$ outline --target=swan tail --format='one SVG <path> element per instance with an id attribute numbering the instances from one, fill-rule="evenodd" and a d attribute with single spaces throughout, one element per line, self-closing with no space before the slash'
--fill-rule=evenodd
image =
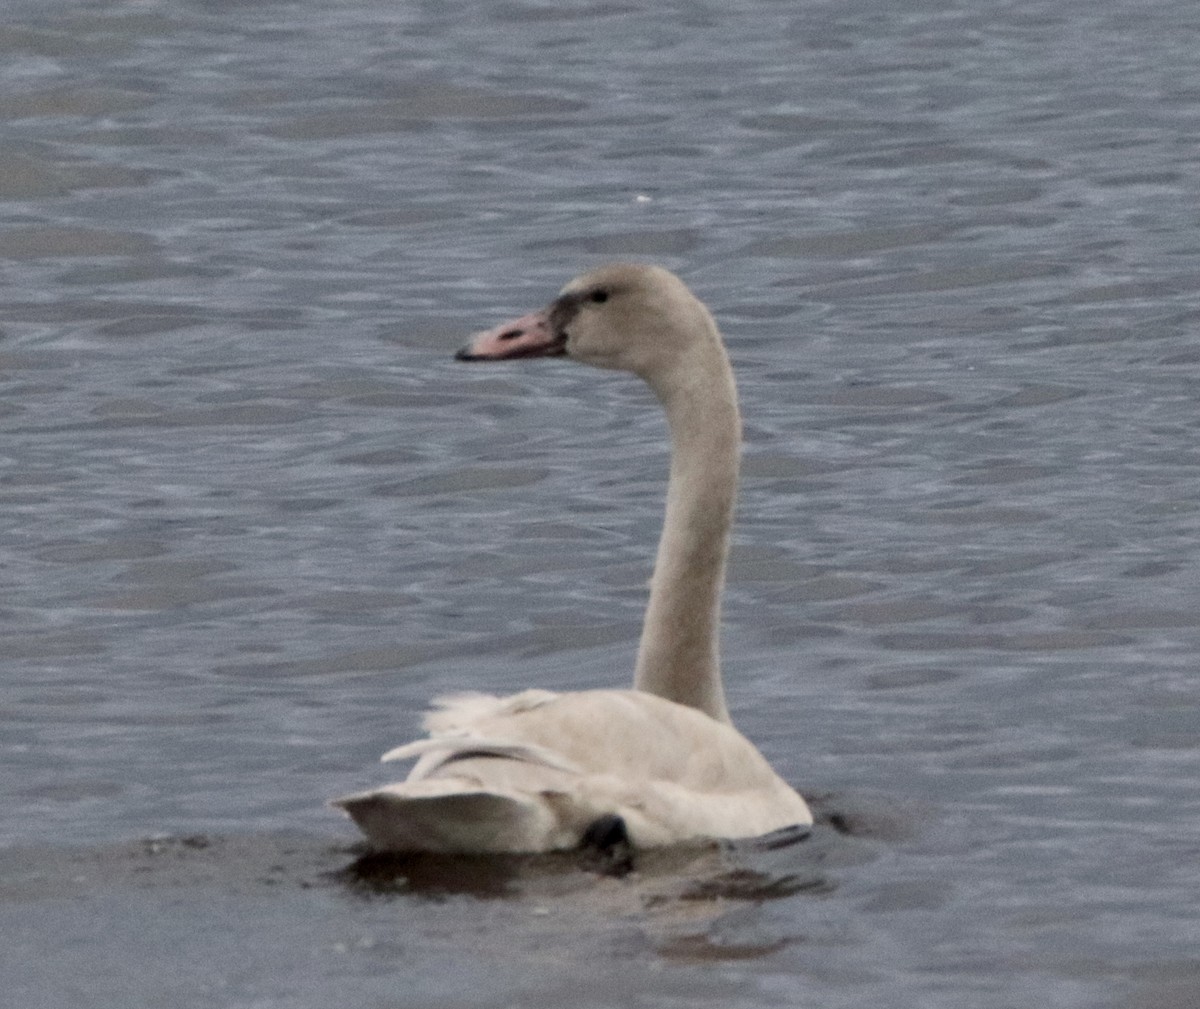
<path id="1" fill-rule="evenodd" d="M 447 778 L 394 784 L 337 799 L 332 804 L 348 814 L 375 849 L 385 851 L 463 853 L 540 851 L 570 846 L 570 840 L 561 828 L 549 796 L 521 794 L 483 788 Z"/>
<path id="2" fill-rule="evenodd" d="M 406 779 L 411 782 L 428 777 L 445 765 L 454 761 L 480 757 L 500 758 L 533 764 L 572 774 L 581 774 L 578 765 L 550 749 L 543 746 L 468 736 L 456 737 L 439 737 L 414 741 L 388 751 L 380 758 L 382 762 L 400 761 L 416 757 L 420 758 Z"/>

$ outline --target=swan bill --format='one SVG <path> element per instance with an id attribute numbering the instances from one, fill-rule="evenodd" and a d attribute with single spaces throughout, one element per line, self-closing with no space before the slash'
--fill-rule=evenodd
<path id="1" fill-rule="evenodd" d="M 536 357 L 561 356 L 565 354 L 566 336 L 551 325 L 549 310 L 542 310 L 505 323 L 475 335 L 467 346 L 459 350 L 454 357 L 461 361 L 494 361 Z"/>

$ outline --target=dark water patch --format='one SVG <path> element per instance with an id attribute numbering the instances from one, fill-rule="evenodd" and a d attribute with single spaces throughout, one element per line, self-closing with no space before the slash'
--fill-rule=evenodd
<path id="1" fill-rule="evenodd" d="M 393 133 L 410 133 L 431 129 L 431 124 L 423 118 L 406 114 L 403 106 L 390 106 L 385 103 L 375 103 L 370 110 L 353 109 L 298 115 L 288 121 L 270 126 L 263 131 L 268 135 L 281 140 L 300 141 L 330 140 Z"/>
<path id="2" fill-rule="evenodd" d="M 1017 184 L 982 187 L 976 190 L 956 194 L 948 199 L 950 203 L 958 206 L 978 207 L 999 206 L 1037 201 L 1045 194 L 1045 186 L 1028 183 Z"/>
<path id="3" fill-rule="evenodd" d="M 612 2 L 589 2 L 583 5 L 567 7 L 547 4 L 535 3 L 501 2 L 491 8 L 493 17 L 498 21 L 522 24 L 550 22 L 579 21 L 619 17 L 637 12 L 639 8 L 635 5 Z"/>
<path id="4" fill-rule="evenodd" d="M 6 635 L 3 646 L 3 654 L 7 660 L 60 658 L 101 654 L 107 649 L 103 634 L 80 631 L 60 632 L 56 630 L 42 633 L 29 633 Z"/>
<path id="5" fill-rule="evenodd" d="M 961 162 L 980 162 L 991 164 L 1007 160 L 1001 152 L 987 148 L 965 146 L 946 143 L 923 142 L 914 144 L 898 145 L 885 152 L 847 158 L 843 163 L 848 167 L 889 170 Z"/>
<path id="6" fill-rule="evenodd" d="M 499 119 L 506 120 L 581 112 L 589 106 L 584 101 L 553 94 L 491 89 L 441 81 L 414 82 L 388 77 L 376 77 L 362 84 L 365 97 L 404 109 L 408 114 L 430 119 L 451 118 L 479 120 Z"/>
<path id="7" fill-rule="evenodd" d="M 1154 187 L 1165 186 L 1174 188 L 1183 180 L 1183 176 L 1180 172 L 1173 170 L 1163 170 L 1161 171 L 1126 172 L 1107 175 L 1096 180 L 1096 184 L 1102 187 L 1114 188 L 1137 187 Z"/>
<path id="8" fill-rule="evenodd" d="M 641 160 L 649 156 L 660 158 L 693 159 L 702 157 L 707 153 L 705 148 L 698 146 L 651 144 L 639 142 L 626 147 L 607 150 L 601 156 L 607 160 L 617 161 L 628 160 Z"/>
<path id="9" fill-rule="evenodd" d="M 28 200 L 64 196 L 76 189 L 129 187 L 144 185 L 152 177 L 150 173 L 97 164 L 69 163 L 32 154 L 9 150 L 0 152 L 0 200 Z"/>
<path id="10" fill-rule="evenodd" d="M 1062 563 L 1071 560 L 1071 556 L 1053 552 L 1043 553 L 1039 552 L 1031 553 L 1012 552 L 1004 556 L 975 561 L 964 567 L 964 573 L 973 577 L 990 577 L 1032 571 L 1050 565 Z"/>
<path id="11" fill-rule="evenodd" d="M 912 667 L 904 666 L 873 673 L 865 679 L 867 686 L 874 690 L 893 690 L 937 685 L 959 679 L 964 675 L 961 671 L 942 667 Z"/>
<path id="12" fill-rule="evenodd" d="M 776 648 L 789 648 L 799 644 L 810 644 L 817 641 L 842 638 L 846 632 L 841 628 L 830 623 L 826 624 L 809 621 L 793 621 L 786 624 L 764 628 L 759 634 L 766 645 Z"/>
<path id="13" fill-rule="evenodd" d="M 838 486 L 837 482 L 833 480 L 795 479 L 781 479 L 764 482 L 760 489 L 765 490 L 775 497 L 785 499 L 789 496 L 798 497 L 819 493 L 835 492 Z"/>
<path id="14" fill-rule="evenodd" d="M 75 367 L 76 361 L 74 355 L 36 350 L 13 350 L 9 351 L 0 351 L 0 372 L 43 371 Z M 0 375 L 6 381 L 11 379 L 11 375 Z M 5 337 L 0 332 L 0 341 Z"/>
<path id="15" fill-rule="evenodd" d="M 753 304 L 743 304 L 735 306 L 722 308 L 721 314 L 723 319 L 730 323 L 746 321 L 754 322 L 758 321 L 783 319 L 791 317 L 802 311 L 802 306 L 786 302 L 772 302 L 763 300 Z M 746 345 L 750 345 L 748 340 Z"/>
<path id="16" fill-rule="evenodd" d="M 141 590 L 136 590 L 97 597 L 92 604 L 103 609 L 118 611 L 161 611 L 245 599 L 278 597 L 281 591 L 266 585 L 183 583 L 177 584 L 161 584 Z"/>
<path id="17" fill-rule="evenodd" d="M 53 487 L 71 483 L 78 478 L 75 474 L 36 469 L 9 472 L 0 477 L 0 487 L 11 488 L 32 488 Z"/>
<path id="18" fill-rule="evenodd" d="M 820 573 L 780 586 L 777 591 L 778 595 L 772 595 L 768 589 L 765 597 L 781 601 L 804 602 L 825 602 L 850 598 L 871 593 L 886 587 L 879 580 L 865 577 L 827 573 Z"/>
<path id="19" fill-rule="evenodd" d="M 856 567 L 866 567 L 869 573 L 880 575 L 888 574 L 902 576 L 943 571 L 955 567 L 953 559 L 940 556 L 931 556 L 927 554 L 893 553 L 882 552 L 865 562 L 859 561 Z"/>
<path id="20" fill-rule="evenodd" d="M 1075 764 L 1083 755 L 1078 747 L 1067 745 L 1055 745 L 1047 743 L 1038 745 L 996 746 L 978 746 L 963 755 L 945 757 L 945 766 L 954 769 L 986 769 L 991 767 L 1019 769 L 1026 773 L 1041 768 L 1048 768 L 1058 775 L 1063 772 L 1062 764 Z M 1054 784 L 1040 785 L 1031 786 L 1047 793 L 1060 792 L 1064 794 L 1070 790 Z"/>
<path id="21" fill-rule="evenodd" d="M 597 530 L 587 525 L 555 521 L 534 521 L 521 526 L 516 532 L 516 536 L 520 539 L 543 541 L 582 541 L 591 542 L 595 540 L 598 534 Z"/>
<path id="22" fill-rule="evenodd" d="M 716 964 L 734 961 L 762 959 L 785 948 L 792 940 L 785 938 L 777 938 L 764 941 L 750 941 L 730 942 L 715 938 L 705 933 L 693 933 L 671 937 L 657 946 L 657 954 L 668 963 L 679 964 Z"/>
<path id="23" fill-rule="evenodd" d="M 486 490 L 508 489 L 532 486 L 545 480 L 550 471 L 544 468 L 515 466 L 509 467 L 466 466 L 462 468 L 429 476 L 412 478 L 404 481 L 375 487 L 374 493 L 385 496 L 404 497 L 470 493 Z"/>
<path id="24" fill-rule="evenodd" d="M 28 787 L 20 791 L 21 797 L 38 802 L 46 801 L 51 802 L 74 803 L 91 800 L 115 800 L 124 793 L 125 785 L 113 782 L 76 781 L 63 780 L 52 784 Z M 43 706 L 53 702 L 43 698 L 38 703 Z"/>
<path id="25" fill-rule="evenodd" d="M 295 599 L 292 604 L 305 610 L 328 615 L 351 615 L 368 612 L 372 613 L 403 608 L 419 603 L 418 597 L 407 593 L 382 591 L 368 592 L 364 591 L 332 589 L 315 595 Z"/>
<path id="26" fill-rule="evenodd" d="M 380 467 L 392 469 L 419 462 L 423 459 L 423 454 L 419 449 L 404 447 L 390 447 L 388 448 L 355 453 L 335 458 L 334 462 L 340 465 L 370 467 Z"/>
<path id="27" fill-rule="evenodd" d="M 140 412 L 103 416 L 87 429 L 164 428 L 258 427 L 265 425 L 292 425 L 310 420 L 311 416 L 307 411 L 270 403 L 231 404 L 217 409 L 168 409 L 146 413 Z M 79 426 L 64 426 L 55 430 L 78 430 Z"/>
<path id="28" fill-rule="evenodd" d="M 131 580 L 150 582 L 186 582 L 216 574 L 221 574 L 236 570 L 237 565 L 227 559 L 212 557 L 190 557 L 182 558 L 148 559 L 130 565 L 125 576 Z"/>
<path id="29" fill-rule="evenodd" d="M 921 407 L 951 402 L 951 397 L 935 389 L 917 386 L 888 386 L 873 384 L 856 384 L 811 397 L 810 402 L 840 406 L 852 406 L 858 408 L 872 408 Z"/>
<path id="30" fill-rule="evenodd" d="M 289 140 L 317 140 L 429 129 L 441 120 L 497 120 L 534 119 L 580 112 L 586 107 L 582 102 L 541 95 L 500 93 L 446 84 L 433 85 L 392 85 L 384 90 L 392 92 L 392 97 L 372 99 L 325 112 L 299 114 L 284 122 L 271 125 L 264 130 L 268 135 Z"/>
<path id="31" fill-rule="evenodd" d="M 93 264 L 86 264 L 63 272 L 59 277 L 59 281 L 64 284 L 90 287 L 117 284 L 133 284 L 189 278 L 211 280 L 230 275 L 233 271 L 228 268 L 221 269 L 203 265 L 172 262 L 159 259 L 134 259 L 125 262 Z"/>
<path id="32" fill-rule="evenodd" d="M 767 113 L 742 116 L 738 122 L 746 128 L 788 134 L 824 136 L 844 132 L 889 134 L 895 130 L 896 124 L 885 120 L 871 120 L 856 116 L 836 117 L 822 116 L 804 113 Z M 925 132 L 936 127 L 932 121 L 921 121 L 910 119 L 904 125 L 906 130 L 912 132 Z"/>
<path id="33" fill-rule="evenodd" d="M 129 42 L 112 37 L 99 37 L 95 35 L 81 35 L 73 31 L 53 30 L 43 27 L 34 27 L 14 24 L 0 27 L 0 52 L 16 56 L 29 56 L 55 58 L 77 58 L 82 55 L 95 53 L 110 54 L 127 51 Z"/>
<path id="34" fill-rule="evenodd" d="M 1094 325 L 1084 327 L 1054 328 L 1033 340 L 1019 340 L 1013 344 L 1013 348 L 1022 352 L 1048 350 L 1047 349 L 1099 345 L 1120 344 L 1129 339 L 1129 333 L 1110 325 Z"/>
<path id="35" fill-rule="evenodd" d="M 144 255 L 156 248 L 156 243 L 150 236 L 128 231 L 47 226 L 36 228 L 14 228 L 0 229 L 0 259 L 17 260 L 112 256 Z"/>
<path id="36" fill-rule="evenodd" d="M 1109 612 L 1101 616 L 1089 617 L 1081 625 L 1086 628 L 1113 629 L 1159 629 L 1200 627 L 1200 610 L 1164 609 L 1133 609 Z"/>
<path id="37" fill-rule="evenodd" d="M 1115 1003 L 1115 1009 L 1195 1009 L 1198 1003 L 1197 994 L 1200 990 L 1200 960 L 1190 959 L 1174 961 L 1164 961 L 1136 971 L 1137 979 L 1133 991 Z"/>
<path id="38" fill-rule="evenodd" d="M 179 25 L 177 20 L 161 11 L 118 7 L 114 9 L 95 10 L 86 8 L 74 10 L 55 24 L 73 39 L 82 38 L 92 42 L 110 42 L 118 44 L 143 38 L 177 34 Z"/>
<path id="39" fill-rule="evenodd" d="M 210 148 L 224 149 L 229 141 L 228 131 L 220 129 L 205 129 L 200 127 L 168 122 L 154 125 L 135 125 L 123 123 L 112 123 L 100 128 L 82 129 L 77 137 L 100 150 L 117 150 L 142 148 L 151 150 L 176 148 L 189 151 Z"/>
<path id="40" fill-rule="evenodd" d="M 0 97 L 0 119 L 16 120 L 28 118 L 99 117 L 131 112 L 146 107 L 154 100 L 151 95 L 134 91 L 102 87 L 81 88 L 71 85 L 20 94 L 11 94 Z"/>
<path id="41" fill-rule="evenodd" d="M 1015 605 L 995 605 L 979 602 L 972 602 L 962 606 L 962 613 L 972 624 L 990 624 L 1016 622 L 1029 619 L 1034 615 L 1034 611 L 1028 607 Z"/>
<path id="42" fill-rule="evenodd" d="M 973 471 L 953 479 L 953 484 L 970 486 L 977 485 L 1006 484 L 1021 483 L 1058 474 L 1058 470 L 1051 467 L 1025 463 L 1007 458 L 977 460 L 970 466 Z"/>
<path id="43" fill-rule="evenodd" d="M 44 545 L 33 554 L 37 559 L 59 563 L 72 564 L 127 560 L 138 560 L 160 556 L 168 551 L 166 545 L 158 540 L 135 537 L 89 542 L 66 542 Z"/>
<path id="44" fill-rule="evenodd" d="M 907 228 L 880 229 L 805 235 L 794 238 L 762 240 L 753 243 L 738 252 L 743 255 L 777 258 L 808 258 L 812 257 L 855 258 L 884 250 L 941 241 L 952 233 L 953 229 L 939 225 L 920 225 Z"/>
<path id="45" fill-rule="evenodd" d="M 1067 651 L 1117 647 L 1133 643 L 1131 637 L 1102 630 L 1069 628 L 1006 634 L 967 632 L 921 632 L 885 634 L 876 636 L 873 640 L 881 647 L 898 650 L 941 651 L 970 650 L 1023 651 Z"/>
<path id="46" fill-rule="evenodd" d="M 953 897 L 953 887 L 944 882 L 922 880 L 893 882 L 878 887 L 870 898 L 860 906 L 863 911 L 869 913 L 895 913 L 917 911 L 936 911 L 946 906 Z"/>
<path id="47" fill-rule="evenodd" d="M 1141 749 L 1169 751 L 1200 751 L 1200 732 L 1184 730 L 1159 732 L 1143 735 L 1131 740 L 1131 746 Z"/>
<path id="48" fill-rule="evenodd" d="M 568 249 L 581 253 L 611 256 L 668 256 L 681 255 L 698 247 L 702 240 L 699 232 L 692 229 L 614 233 L 535 242 L 530 245 L 531 250 L 545 250 Z"/>
<path id="49" fill-rule="evenodd" d="M 448 644 L 443 641 L 422 643 L 410 641 L 402 644 L 335 652 L 319 658 L 251 664 L 219 664 L 214 671 L 227 679 L 260 678 L 292 682 L 321 681 L 335 681 L 398 672 L 440 659 L 488 654 L 492 642 L 471 641 Z"/>
<path id="50" fill-rule="evenodd" d="M 349 397 L 348 402 L 356 406 L 382 410 L 405 409 L 421 409 L 443 407 L 452 401 L 445 395 L 434 393 L 420 393 L 407 390 L 390 390 L 360 394 Z"/>
<path id="51" fill-rule="evenodd" d="M 1088 286 L 1075 289 L 1058 301 L 1066 304 L 1083 305 L 1128 301 L 1148 301 L 1160 302 L 1170 298 L 1200 290 L 1200 281 L 1190 274 L 1158 278 L 1151 280 L 1128 281 Z M 1092 338 L 1098 342 L 1104 341 L 1107 330 L 1102 329 Z"/>
<path id="52" fill-rule="evenodd" d="M 1016 392 L 1009 394 L 994 401 L 991 407 L 1005 409 L 1039 407 L 1068 401 L 1086 395 L 1086 390 L 1079 387 L 1037 384 L 1027 386 Z"/>
<path id="53" fill-rule="evenodd" d="M 635 643 L 641 628 L 640 621 L 632 620 L 606 624 L 580 624 L 568 623 L 537 628 L 525 633 L 506 637 L 494 643 L 495 650 L 501 654 L 508 654 L 531 659 L 580 650 L 586 650 L 626 642 Z"/>
<path id="54" fill-rule="evenodd" d="M 222 836 L 198 834 L 179 837 L 167 836 L 95 847 L 0 848 L 0 902 L 79 899 L 127 889 L 204 887 L 223 892 L 238 892 L 281 885 L 306 888 L 322 884 L 323 875 L 335 870 L 348 851 L 344 844 L 297 835 Z"/>
<path id="55" fill-rule="evenodd" d="M 1188 366 L 1200 363 L 1200 348 L 1194 348 L 1166 355 L 1159 360 L 1159 364 L 1170 367 L 1181 366 Z"/>
<path id="56" fill-rule="evenodd" d="M 1174 573 L 1180 570 L 1182 566 L 1179 562 L 1161 561 L 1156 560 L 1132 565 L 1121 572 L 1123 576 L 1138 578 L 1155 578 Z"/>
<path id="57" fill-rule="evenodd" d="M 434 315 L 415 314 L 379 330 L 378 338 L 384 342 L 404 347 L 432 351 L 444 357 L 466 342 L 467 336 L 489 322 L 487 319 L 446 317 Z M 503 379 L 495 380 L 483 377 L 477 373 L 471 381 L 473 389 L 482 392 L 490 387 L 497 390 L 506 388 L 514 395 L 518 394 L 515 383 L 506 383 Z"/>
<path id="58" fill-rule="evenodd" d="M 839 606 L 825 613 L 826 618 L 857 623 L 871 626 L 920 621 L 941 618 L 960 611 L 958 607 L 932 600 L 907 599 L 873 602 L 863 602 Z"/>
<path id="59" fill-rule="evenodd" d="M 170 333 L 178 330 L 205 324 L 209 320 L 197 315 L 184 312 L 173 312 L 169 314 L 146 314 L 107 323 L 99 327 L 97 332 L 103 336 L 120 338 L 149 336 Z"/>
<path id="60" fill-rule="evenodd" d="M 123 397 L 118 399 L 110 399 L 96 406 L 91 411 L 93 416 L 102 418 L 115 417 L 131 418 L 136 417 L 157 417 L 166 413 L 168 408 L 148 399 Z"/>
<path id="61" fill-rule="evenodd" d="M 846 471 L 850 465 L 810 457 L 802 458 L 773 450 L 746 452 L 742 460 L 741 473 L 743 479 L 766 478 L 805 478 Z"/>
<path id="62" fill-rule="evenodd" d="M 344 224 L 354 227 L 391 230 L 459 219 L 464 216 L 461 209 L 445 205 L 414 204 L 409 206 L 380 208 L 376 210 L 356 213 L 343 219 Z M 414 320 L 406 318 L 406 324 L 411 325 Z"/>
<path id="63" fill-rule="evenodd" d="M 285 389 L 241 385 L 234 389 L 224 389 L 195 396 L 197 402 L 226 404 L 252 402 L 273 396 L 306 403 L 338 399 L 355 402 L 377 396 L 400 396 L 412 392 L 416 406 L 428 405 L 422 394 L 407 387 L 388 382 L 367 374 L 339 378 L 333 378 L 294 385 Z"/>
<path id="64" fill-rule="evenodd" d="M 926 273 L 855 279 L 814 285 L 809 278 L 795 278 L 778 282 L 784 285 L 805 288 L 805 296 L 812 299 L 835 302 L 847 299 L 866 298 L 957 290 L 1034 281 L 1047 281 L 1065 276 L 1070 272 L 1068 267 L 1052 263 L 1041 263 L 1023 260 L 1019 262 L 994 261 L 983 265 L 940 269 Z"/>
<path id="65" fill-rule="evenodd" d="M 1033 508 L 994 506 L 978 502 L 951 502 L 932 506 L 925 512 L 911 517 L 910 521 L 948 525 L 1021 525 L 1036 524 L 1052 520 L 1055 516 L 1049 512 Z"/>
<path id="66" fill-rule="evenodd" d="M 793 560 L 770 548 L 734 545 L 730 553 L 727 577 L 731 583 L 769 581 L 786 581 L 790 583 L 812 579 L 819 572 L 814 566 Z"/>

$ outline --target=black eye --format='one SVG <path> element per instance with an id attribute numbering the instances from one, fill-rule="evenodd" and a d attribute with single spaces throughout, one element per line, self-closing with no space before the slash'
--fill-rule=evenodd
<path id="1" fill-rule="evenodd" d="M 607 301 L 609 297 L 609 292 L 605 289 L 599 288 L 594 290 L 590 293 L 589 300 L 594 303 L 603 303 Z"/>

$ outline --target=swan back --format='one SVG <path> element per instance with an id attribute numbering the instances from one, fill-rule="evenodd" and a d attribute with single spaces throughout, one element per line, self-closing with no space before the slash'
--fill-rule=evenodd
<path id="1" fill-rule="evenodd" d="M 576 847 L 591 824 L 607 817 L 621 817 L 631 843 L 641 848 L 705 839 L 749 837 L 812 821 L 803 799 L 777 776 L 756 748 L 736 730 L 686 706 L 634 690 L 599 690 L 558 694 L 537 690 L 502 698 L 474 695 L 443 698 L 425 721 L 431 737 L 389 752 L 384 759 L 419 758 L 405 781 L 337 800 L 377 847 L 392 850 L 455 851 L 544 851 Z"/>

